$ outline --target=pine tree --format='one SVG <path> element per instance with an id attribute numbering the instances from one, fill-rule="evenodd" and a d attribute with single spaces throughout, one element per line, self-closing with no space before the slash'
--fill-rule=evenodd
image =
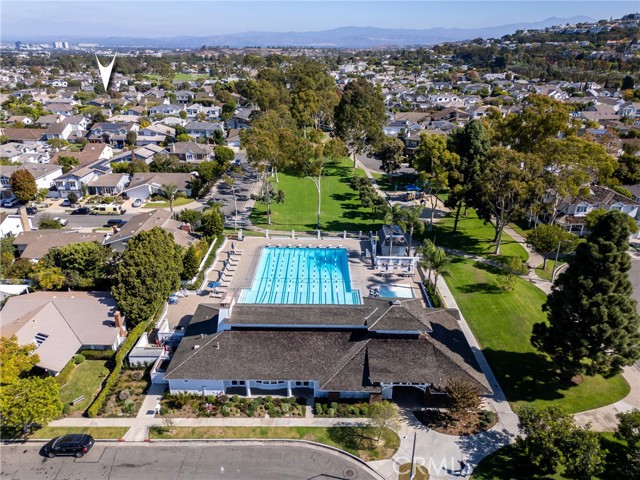
<path id="1" fill-rule="evenodd" d="M 581 373 L 610 375 L 624 365 L 630 365 L 640 358 L 640 316 L 636 311 L 636 302 L 631 297 L 632 286 L 628 274 L 630 267 L 630 258 L 627 252 L 630 229 L 626 214 L 613 210 L 604 215 L 599 219 L 587 241 L 579 245 L 574 256 L 569 258 L 569 267 L 558 278 L 543 308 L 548 314 L 549 323 L 534 324 L 532 343 L 550 356 L 563 374 L 570 376 Z"/>
<path id="2" fill-rule="evenodd" d="M 184 255 L 183 260 L 183 269 L 182 278 L 187 280 L 191 279 L 198 273 L 199 261 L 198 255 L 195 247 L 192 243 L 187 249 Z"/>

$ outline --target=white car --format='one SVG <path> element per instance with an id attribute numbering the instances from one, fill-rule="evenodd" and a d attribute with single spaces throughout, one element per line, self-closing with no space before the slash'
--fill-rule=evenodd
<path id="1" fill-rule="evenodd" d="M 68 224 L 68 220 L 60 217 L 54 217 L 53 220 L 56 221 L 62 225 L 63 227 L 67 225 Z"/>

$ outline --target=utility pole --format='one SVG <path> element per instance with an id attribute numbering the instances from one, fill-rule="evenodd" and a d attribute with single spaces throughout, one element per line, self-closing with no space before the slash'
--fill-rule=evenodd
<path id="1" fill-rule="evenodd" d="M 413 448 L 412 449 L 411 467 L 409 480 L 414 480 L 416 474 L 415 467 L 415 456 L 416 440 L 417 432 L 414 432 Z"/>

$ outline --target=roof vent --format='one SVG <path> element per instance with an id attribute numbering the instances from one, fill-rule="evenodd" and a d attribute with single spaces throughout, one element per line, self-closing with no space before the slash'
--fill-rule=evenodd
<path id="1" fill-rule="evenodd" d="M 198 344 L 195 345 L 191 348 L 195 350 L 200 348 L 200 345 L 196 345 Z"/>
<path id="2" fill-rule="evenodd" d="M 218 349 L 220 348 L 219 343 L 220 342 L 216 342 L 215 348 Z"/>

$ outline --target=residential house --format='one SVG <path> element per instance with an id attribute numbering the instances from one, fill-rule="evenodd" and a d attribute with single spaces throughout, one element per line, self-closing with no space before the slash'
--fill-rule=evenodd
<path id="1" fill-rule="evenodd" d="M 634 119 L 640 119 L 640 102 L 628 102 L 620 107 L 619 111 L 620 117 L 626 117 Z"/>
<path id="2" fill-rule="evenodd" d="M 26 164 L 15 166 L 3 166 L 0 173 L 0 181 L 1 193 L 3 198 L 11 197 L 10 179 L 13 173 L 18 170 L 26 170 L 33 175 L 38 189 L 48 189 L 53 186 L 56 179 L 62 175 L 62 166 L 53 164 L 25 163 Z"/>
<path id="3" fill-rule="evenodd" d="M 110 247 L 114 250 L 120 252 L 124 251 L 129 240 L 138 233 L 158 227 L 172 234 L 176 243 L 184 247 L 188 247 L 199 240 L 199 235 L 192 233 L 190 225 L 176 220 L 171 219 L 172 213 L 167 209 L 156 209 L 139 214 L 133 217 L 112 235 L 107 236 L 103 244 Z"/>
<path id="4" fill-rule="evenodd" d="M 134 107 L 129 107 L 124 113 L 125 115 L 142 116 L 143 116 L 146 110 L 147 109 L 143 106 L 132 106 Z"/>
<path id="5" fill-rule="evenodd" d="M 101 244 L 105 237 L 104 232 L 100 233 L 83 233 L 71 230 L 25 230 L 17 235 L 13 242 L 21 259 L 27 259 L 36 262 L 47 254 L 51 248 L 60 247 L 71 244 L 96 241 Z"/>
<path id="6" fill-rule="evenodd" d="M 158 145 L 167 141 L 167 137 L 175 138 L 175 129 L 161 124 L 155 124 L 140 129 L 137 133 L 136 146 L 143 146 L 151 144 Z"/>
<path id="7" fill-rule="evenodd" d="M 25 209 L 22 206 L 19 210 L 18 214 L 9 214 L 5 212 L 0 212 L 0 238 L 4 238 L 10 235 L 16 236 L 25 231 L 31 231 L 34 227 L 32 221 L 32 217 L 28 216 Z"/>
<path id="8" fill-rule="evenodd" d="M 162 105 L 157 105 L 150 108 L 149 111 L 150 115 L 179 115 L 180 111 L 184 108 L 181 106 L 169 104 L 160 104 Z"/>
<path id="9" fill-rule="evenodd" d="M 18 123 L 22 123 L 24 125 L 31 125 L 35 122 L 29 117 L 21 115 L 13 115 L 15 116 L 11 116 L 7 119 L 7 123 L 12 124 Z"/>
<path id="10" fill-rule="evenodd" d="M 212 145 L 198 144 L 194 142 L 179 142 L 172 144 L 169 148 L 169 154 L 177 156 L 179 160 L 187 162 L 197 163 L 214 159 L 213 149 Z"/>
<path id="11" fill-rule="evenodd" d="M 91 143 L 102 143 L 109 144 L 117 148 L 123 148 L 126 141 L 126 136 L 129 131 L 137 131 L 139 127 L 134 123 L 96 123 L 91 128 L 87 138 Z"/>
<path id="12" fill-rule="evenodd" d="M 88 193 L 91 195 L 108 195 L 113 196 L 118 195 L 123 192 L 126 187 L 129 183 L 129 174 L 121 173 L 112 173 L 103 175 L 87 183 Z"/>
<path id="13" fill-rule="evenodd" d="M 178 191 L 184 192 L 189 197 L 191 193 L 191 185 L 192 175 L 189 173 L 136 173 L 131 176 L 129 185 L 124 191 L 129 198 L 134 198 L 147 199 L 153 195 L 163 192 L 163 185 L 174 184 L 178 187 Z"/>
<path id="14" fill-rule="evenodd" d="M 139 147 L 132 150 L 128 150 L 110 159 L 110 163 L 129 162 L 135 159 L 144 161 L 149 165 L 157 154 L 163 154 L 167 152 L 165 148 L 154 144 L 148 144 L 143 147 Z"/>
<path id="15" fill-rule="evenodd" d="M 47 129 L 27 128 L 0 128 L 0 135 L 5 136 L 7 142 L 12 142 L 28 144 L 34 144 L 42 140 Z"/>
<path id="16" fill-rule="evenodd" d="M 231 147 L 240 148 L 241 144 L 240 131 L 242 130 L 234 128 L 228 131 L 228 135 L 226 141 L 228 147 Z"/>
<path id="17" fill-rule="evenodd" d="M 46 105 L 46 109 L 55 115 L 70 116 L 74 114 L 74 106 L 70 103 L 51 103 Z"/>
<path id="18" fill-rule="evenodd" d="M 60 139 L 67 140 L 73 131 L 73 128 L 71 124 L 65 123 L 59 122 L 61 123 L 54 123 L 49 126 L 45 132 L 43 138 L 45 140 L 56 139 Z"/>
<path id="19" fill-rule="evenodd" d="M 459 326 L 457 309 L 425 309 L 419 299 L 389 301 L 377 298 L 364 298 L 361 305 L 237 304 L 232 296 L 228 296 L 218 305 L 201 303 L 193 316 L 162 378 L 156 377 L 155 381 L 167 383 L 170 393 L 264 395 L 273 395 L 369 399 L 392 398 L 394 390 L 411 387 L 425 394 L 442 392 L 450 379 L 460 379 L 472 383 L 483 395 L 492 392 Z"/>
<path id="20" fill-rule="evenodd" d="M 581 196 L 564 203 L 559 214 L 555 219 L 555 223 L 580 236 L 585 235 L 589 233 L 584 223 L 586 215 L 590 212 L 597 209 L 603 209 L 607 211 L 614 210 L 618 210 L 629 215 L 640 225 L 640 203 L 603 186 L 591 185 L 589 188 L 589 195 Z M 639 238 L 639 234 L 635 233 L 632 238 Z M 545 199 L 551 199 L 550 194 Z"/>
<path id="21" fill-rule="evenodd" d="M 57 375 L 79 350 L 117 350 L 127 335 L 124 319 L 116 310 L 116 301 L 106 292 L 54 292 L 42 291 L 8 298 L 2 312 L 0 323 L 3 336 L 16 335 L 20 345 L 37 344 L 36 350 L 39 360 L 36 365 L 52 375 Z"/>
<path id="22" fill-rule="evenodd" d="M 217 130 L 221 131 L 224 135 L 225 132 L 223 123 L 205 122 L 194 121 L 186 123 L 185 127 L 188 134 L 193 138 L 209 138 L 213 136 L 215 131 Z"/>
<path id="23" fill-rule="evenodd" d="M 84 197 L 83 190 L 83 184 L 86 185 L 101 176 L 112 172 L 110 161 L 101 159 L 93 162 L 81 167 L 74 169 L 59 177 L 55 180 L 56 190 L 53 196 L 61 198 L 66 198 L 72 192 L 76 194 L 78 198 Z"/>

